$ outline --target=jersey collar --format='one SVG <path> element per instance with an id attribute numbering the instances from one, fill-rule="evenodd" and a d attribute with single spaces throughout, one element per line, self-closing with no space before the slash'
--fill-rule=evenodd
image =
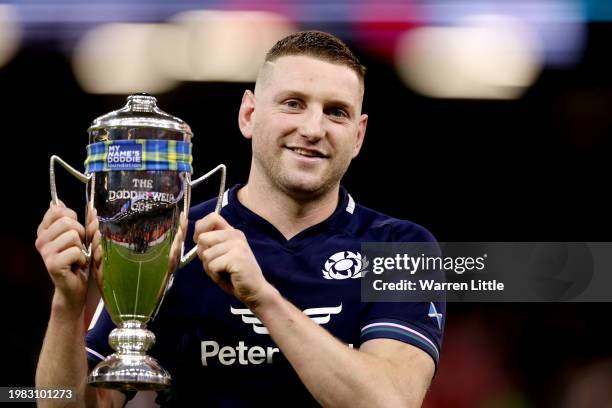
<path id="1" fill-rule="evenodd" d="M 239 184 L 234 186 L 225 192 L 222 199 L 222 209 L 232 214 L 243 227 L 249 228 L 251 232 L 255 231 L 267 237 L 271 238 L 288 247 L 297 247 L 304 243 L 307 239 L 321 234 L 328 230 L 341 228 L 346 225 L 351 221 L 356 205 L 353 199 L 343 186 L 340 185 L 338 205 L 334 212 L 326 219 L 319 223 L 307 228 L 288 240 L 269 222 L 243 205 L 238 199 L 237 192 L 243 185 Z"/>

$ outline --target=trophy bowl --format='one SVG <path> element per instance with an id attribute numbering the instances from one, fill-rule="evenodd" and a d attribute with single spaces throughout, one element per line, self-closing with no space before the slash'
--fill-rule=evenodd
<path id="1" fill-rule="evenodd" d="M 157 107 L 155 98 L 146 94 L 130 95 L 125 107 L 95 119 L 88 130 L 89 136 L 85 174 L 81 174 L 56 156 L 52 156 L 50 171 L 52 201 L 57 202 L 54 166 L 57 162 L 82 181 L 87 183 L 87 211 L 95 210 L 99 227 L 85 254 L 107 310 L 116 327 L 109 335 L 109 343 L 115 352 L 99 363 L 88 376 L 88 383 L 93 386 L 124 390 L 145 390 L 167 388 L 171 382 L 170 374 L 153 358 L 145 353 L 155 342 L 155 335 L 146 329 L 146 325 L 156 314 L 173 273 L 195 257 L 195 248 L 184 255 L 184 236 L 190 200 L 191 188 L 217 172 L 222 172 L 216 211 L 220 211 L 221 199 L 225 186 L 225 165 L 220 165 L 200 178 L 192 181 L 191 130 L 185 122 L 164 112 Z"/>

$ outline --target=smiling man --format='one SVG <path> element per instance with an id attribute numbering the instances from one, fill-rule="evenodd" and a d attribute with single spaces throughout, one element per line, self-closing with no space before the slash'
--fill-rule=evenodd
<path id="1" fill-rule="evenodd" d="M 355 71 L 344 65 L 304 55 L 276 56 L 273 49 L 270 59 L 264 66 L 254 94 L 246 90 L 241 108 L 240 127 L 245 136 L 252 139 L 253 159 L 249 183 L 282 190 L 289 196 L 303 196 L 307 202 L 326 195 L 335 201 L 339 181 L 348 168 L 350 161 L 358 154 L 364 138 L 368 116 L 361 113 L 363 94 L 363 69 Z"/>
<path id="2" fill-rule="evenodd" d="M 368 119 L 361 111 L 364 91 L 364 68 L 343 42 L 325 32 L 298 32 L 278 42 L 268 53 L 253 92 L 244 92 L 238 119 L 241 132 L 252 144 L 252 160 L 248 183 L 231 188 L 224 195 L 221 215 L 213 214 L 213 200 L 194 207 L 189 216 L 189 237 L 193 236 L 200 260 L 179 271 L 156 319 L 150 325 L 158 340 L 151 353 L 174 376 L 171 390 L 157 398 L 163 406 L 254 406 L 409 407 L 421 405 L 438 362 L 443 330 L 444 303 L 361 303 L 360 278 L 367 262 L 360 255 L 361 242 L 434 241 L 428 231 L 412 222 L 395 219 L 358 205 L 339 182 L 362 147 Z M 84 340 L 67 336 L 66 327 L 76 326 L 83 307 L 82 289 L 59 288 L 57 282 L 53 310 L 37 374 L 38 386 L 59 386 L 58 378 L 82 388 L 86 370 Z M 73 229 L 85 233 L 70 210 L 52 206 L 41 225 L 37 244 L 52 277 L 70 273 L 72 264 L 82 262 L 77 251 L 55 242 L 61 231 Z M 111 351 L 106 341 L 113 324 L 104 310 L 93 322 L 85 341 L 90 368 Z M 117 391 L 86 392 L 92 404 L 111 400 L 120 405 L 125 398 Z"/>

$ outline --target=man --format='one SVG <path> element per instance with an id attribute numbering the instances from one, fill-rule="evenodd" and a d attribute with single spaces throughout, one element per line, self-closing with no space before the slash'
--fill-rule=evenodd
<path id="1" fill-rule="evenodd" d="M 437 365 L 443 326 L 438 318 L 428 317 L 429 303 L 361 303 L 360 298 L 360 242 L 433 241 L 431 234 L 414 223 L 394 219 L 356 204 L 339 182 L 363 144 L 368 117 L 361 113 L 364 88 L 364 68 L 346 46 L 334 36 L 319 32 L 300 32 L 281 40 L 268 52 L 253 93 L 245 90 L 239 113 L 240 132 L 252 143 L 252 161 L 247 184 L 226 191 L 221 215 L 214 214 L 212 200 L 191 209 L 189 232 L 198 246 L 199 260 L 178 271 L 157 318 L 149 325 L 158 341 L 150 353 L 173 375 L 172 390 L 158 399 L 169 406 L 201 405 L 206 406 L 296 406 L 405 407 L 420 406 Z M 39 227 L 37 245 L 56 286 L 50 321 L 37 372 L 37 386 L 76 386 L 93 402 L 122 404 L 124 396 L 116 391 L 100 390 L 95 392 L 84 385 L 87 368 L 112 352 L 106 343 L 112 323 L 105 311 L 96 316 L 87 337 L 87 360 L 81 332 L 87 279 L 85 260 L 80 250 L 85 230 L 71 210 L 52 205 Z M 87 229 L 96 230 L 95 219 Z M 444 304 L 435 304 L 443 314 Z M 343 261 L 343 268 L 333 269 Z"/>

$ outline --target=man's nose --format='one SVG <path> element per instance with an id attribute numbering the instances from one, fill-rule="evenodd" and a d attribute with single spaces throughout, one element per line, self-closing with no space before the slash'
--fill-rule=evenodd
<path id="1" fill-rule="evenodd" d="M 324 119 L 323 112 L 319 111 L 311 110 L 305 115 L 301 124 L 298 130 L 301 136 L 308 139 L 308 141 L 315 142 L 325 136 Z"/>

